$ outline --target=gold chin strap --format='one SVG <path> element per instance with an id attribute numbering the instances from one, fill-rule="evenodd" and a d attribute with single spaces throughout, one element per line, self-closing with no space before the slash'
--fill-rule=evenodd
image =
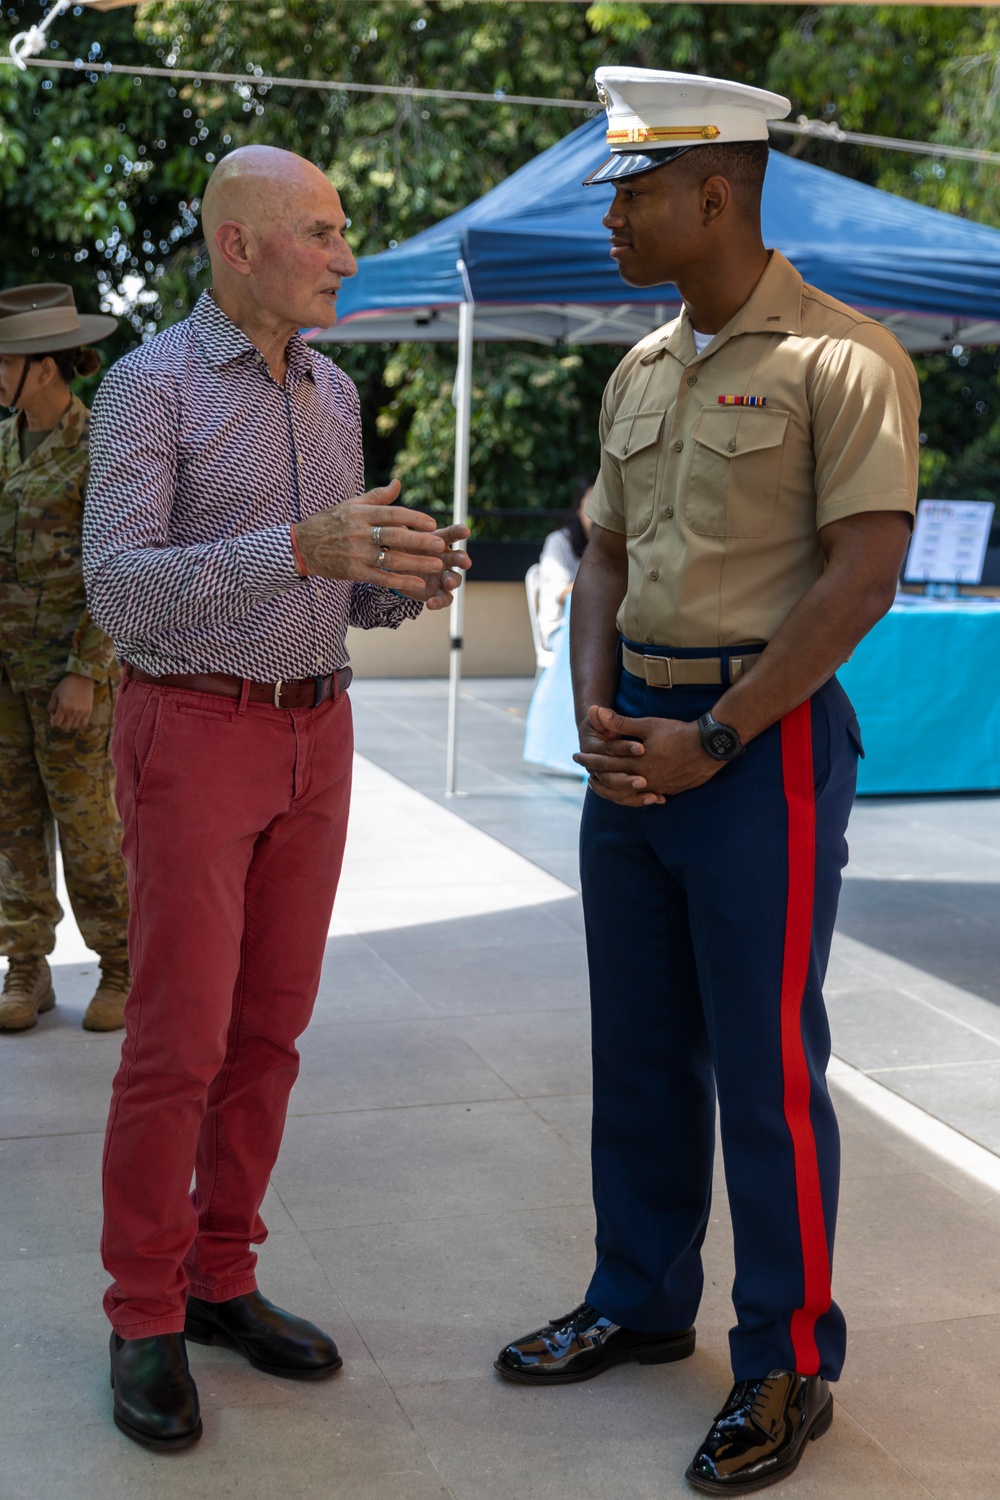
<path id="1" fill-rule="evenodd" d="M 638 126 L 607 131 L 606 139 L 609 146 L 618 146 L 628 144 L 645 144 L 688 141 L 715 140 L 722 134 L 720 128 L 714 125 L 699 126 L 646 127 Z"/>

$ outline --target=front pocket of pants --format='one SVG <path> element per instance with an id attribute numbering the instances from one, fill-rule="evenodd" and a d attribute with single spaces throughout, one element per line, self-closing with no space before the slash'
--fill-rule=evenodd
<path id="1" fill-rule="evenodd" d="M 204 705 L 192 702 L 178 701 L 173 704 L 174 711 L 179 714 L 197 718 L 228 722 L 234 717 L 235 705 L 229 707 L 226 699 L 227 706 L 215 707 L 208 703 Z"/>
<path id="2" fill-rule="evenodd" d="M 684 517 L 691 530 L 701 535 L 734 539 L 762 537 L 775 522 L 784 440 L 789 412 L 772 408 L 708 407 L 699 414 L 693 433 L 695 448 L 687 485 Z"/>
<path id="3" fill-rule="evenodd" d="M 158 691 L 151 691 L 140 714 L 136 728 L 134 746 L 134 770 L 137 777 L 134 795 L 136 803 L 140 801 L 147 782 L 159 738 L 163 707 L 163 693 Z"/>

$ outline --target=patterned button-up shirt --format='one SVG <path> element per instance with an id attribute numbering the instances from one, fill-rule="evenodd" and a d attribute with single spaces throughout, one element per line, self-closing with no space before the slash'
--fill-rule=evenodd
<path id="1" fill-rule="evenodd" d="M 301 576 L 295 571 L 288 524 L 364 492 L 358 393 L 347 376 L 295 334 L 288 344 L 285 384 L 278 385 L 255 347 L 205 292 L 191 315 L 123 358 L 109 371 L 94 403 L 91 431 L 91 464 L 83 531 L 84 568 L 91 614 L 112 635 L 118 657 L 153 675 L 218 671 L 266 682 L 328 673 L 347 664 L 346 627 L 394 626 L 419 614 L 422 606 L 374 585 Z"/>
<path id="2" fill-rule="evenodd" d="M 59 423 L 24 460 L 18 443 L 24 416 L 12 417 L 0 423 L 0 665 L 16 688 L 49 687 L 71 672 L 100 682 L 117 675 L 111 641 L 93 622 L 86 607 L 81 558 L 81 535 L 88 456 L 88 409 L 74 396 Z"/>

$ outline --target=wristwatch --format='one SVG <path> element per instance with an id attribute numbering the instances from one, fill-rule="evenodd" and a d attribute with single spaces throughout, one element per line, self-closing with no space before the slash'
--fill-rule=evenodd
<path id="1" fill-rule="evenodd" d="M 711 712 L 706 712 L 697 721 L 703 748 L 708 755 L 716 761 L 727 762 L 736 759 L 744 753 L 745 747 L 742 743 L 737 732 L 731 727 L 721 723 L 715 719 Z"/>

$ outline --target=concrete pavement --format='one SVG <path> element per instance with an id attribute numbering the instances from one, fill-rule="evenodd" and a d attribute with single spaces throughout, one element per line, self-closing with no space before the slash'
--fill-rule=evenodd
<path id="1" fill-rule="evenodd" d="M 726 1346 L 732 1262 L 724 1194 L 719 1192 L 706 1248 L 707 1281 L 696 1356 L 677 1367 L 623 1367 L 582 1386 L 538 1393 L 502 1384 L 490 1369 L 498 1345 L 579 1301 L 591 1270 L 593 1224 L 587 1158 L 589 1063 L 582 927 L 566 835 L 580 792 L 571 785 L 519 793 L 513 765 L 495 767 L 478 809 L 507 811 L 490 833 L 469 818 L 475 798 L 463 799 L 463 817 L 368 760 L 360 760 L 349 852 L 314 1023 L 303 1042 L 303 1067 L 265 1214 L 272 1233 L 261 1253 L 260 1284 L 273 1299 L 311 1315 L 334 1331 L 345 1356 L 344 1374 L 315 1387 L 271 1380 L 223 1350 L 191 1352 L 205 1407 L 205 1438 L 195 1450 L 164 1460 L 132 1446 L 111 1426 L 98 1239 L 100 1138 L 120 1039 L 88 1035 L 78 1026 L 96 974 L 67 921 L 56 953 L 58 1006 L 31 1034 L 0 1038 L 0 1338 L 0 1495 L 5 1500 L 115 1500 L 126 1495 L 351 1500 L 499 1500 L 515 1492 L 548 1500 L 672 1500 L 687 1493 L 682 1471 L 729 1386 Z M 992 1500 L 1000 1486 L 995 1444 L 995 1349 L 1000 1331 L 1000 1194 L 989 1186 L 988 1151 L 968 1171 L 919 1143 L 911 1075 L 969 1068 L 956 1095 L 983 1141 L 989 1110 L 974 1104 L 969 1078 L 987 1076 L 994 1017 L 986 980 L 957 967 L 968 946 L 932 941 L 940 903 L 972 921 L 957 885 L 987 887 L 974 912 L 987 925 L 994 866 L 986 851 L 971 882 L 958 850 L 983 847 L 993 808 L 970 811 L 964 829 L 953 808 L 940 827 L 915 836 L 948 865 L 919 873 L 890 810 L 881 829 L 863 812 L 855 885 L 885 887 L 901 914 L 881 939 L 866 901 L 841 940 L 830 991 L 844 1079 L 886 1077 L 908 1114 L 899 1130 L 833 1077 L 844 1130 L 844 1187 L 835 1283 L 852 1331 L 836 1423 L 780 1492 L 790 1499 Z M 425 694 L 424 717 L 379 727 L 386 684 L 363 684 L 356 696 L 360 746 L 410 779 L 431 776 L 442 706 Z M 492 683 L 483 739 L 517 741 L 518 708 Z M 911 934 L 901 873 L 928 885 Z M 886 1016 L 880 1038 L 858 1018 Z M 519 840 L 549 842 L 527 859 Z"/>

